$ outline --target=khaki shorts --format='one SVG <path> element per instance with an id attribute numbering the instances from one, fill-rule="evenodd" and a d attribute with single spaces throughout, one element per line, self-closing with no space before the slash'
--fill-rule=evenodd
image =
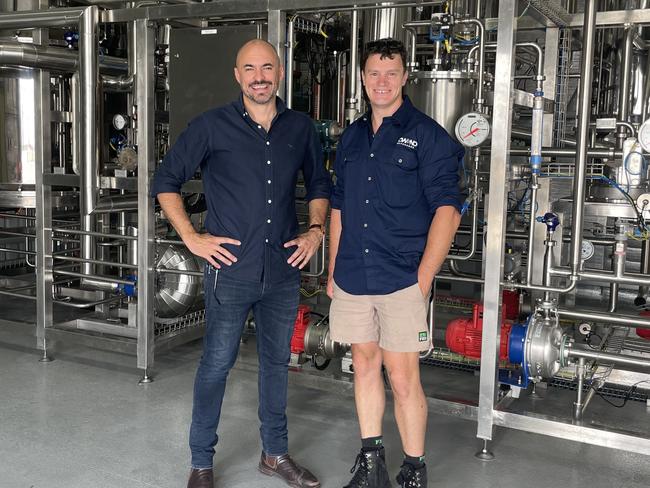
<path id="1" fill-rule="evenodd" d="M 424 297 L 417 283 L 411 286 L 386 295 L 353 295 L 344 291 L 334 283 L 334 294 L 330 309 L 330 331 L 332 339 L 339 342 L 352 344 L 377 342 L 382 349 L 394 352 L 416 352 L 430 349 L 431 341 L 428 332 L 427 314 L 428 310 L 428 297 Z"/>

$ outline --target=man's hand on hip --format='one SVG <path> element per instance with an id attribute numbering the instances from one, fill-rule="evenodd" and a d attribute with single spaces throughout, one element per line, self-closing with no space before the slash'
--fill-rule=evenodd
<path id="1" fill-rule="evenodd" d="M 291 266 L 295 267 L 297 266 L 301 269 L 307 264 L 313 255 L 318 249 L 321 243 L 323 235 L 321 231 L 317 229 L 311 229 L 308 231 L 300 235 L 294 239 L 284 244 L 285 249 L 296 245 L 297 248 L 287 261 Z"/>
<path id="2" fill-rule="evenodd" d="M 220 262 L 229 266 L 233 264 L 233 262 L 237 262 L 237 258 L 230 252 L 221 245 L 226 244 L 230 244 L 239 246 L 241 242 L 232 238 L 215 236 L 208 233 L 199 234 L 195 233 L 183 240 L 188 248 L 195 255 L 203 258 L 217 269 L 221 268 Z"/>

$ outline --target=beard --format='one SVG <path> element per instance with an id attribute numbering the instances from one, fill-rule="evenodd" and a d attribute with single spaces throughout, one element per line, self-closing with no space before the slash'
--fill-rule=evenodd
<path id="1" fill-rule="evenodd" d="M 255 94 L 254 92 L 246 90 L 247 91 L 243 91 L 244 95 L 251 101 L 260 104 L 264 105 L 270 103 L 274 98 L 275 94 L 275 90 L 271 90 L 268 95 L 266 94 Z M 273 83 L 264 81 L 262 82 L 254 82 L 249 85 L 249 89 L 253 85 L 267 85 L 273 88 Z"/>

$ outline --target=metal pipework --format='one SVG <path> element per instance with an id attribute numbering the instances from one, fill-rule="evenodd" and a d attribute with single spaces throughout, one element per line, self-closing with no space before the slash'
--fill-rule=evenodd
<path id="1" fill-rule="evenodd" d="M 645 368 L 650 368 L 650 359 L 646 359 L 633 356 L 618 354 L 607 353 L 595 350 L 575 349 L 571 344 L 566 344 L 564 351 L 565 358 L 571 358 L 586 359 L 609 363 L 613 363 L 619 365 L 631 366 Z"/>
<path id="2" fill-rule="evenodd" d="M 585 358 L 580 357 L 576 366 L 576 375 L 578 379 L 577 392 L 577 398 L 574 404 L 574 411 L 573 416 L 575 420 L 581 420 L 584 408 L 583 394 L 584 382 L 586 372 L 585 363 Z"/>
<path id="3" fill-rule="evenodd" d="M 345 108 L 342 104 L 342 98 L 344 98 L 344 92 L 342 95 L 342 91 L 344 87 L 342 81 L 342 70 L 343 68 L 342 59 L 346 51 L 343 51 L 336 53 L 337 77 L 336 84 L 337 89 L 336 102 L 336 121 L 342 128 L 345 124 L 345 119 L 343 113 Z"/>
<path id="4" fill-rule="evenodd" d="M 346 101 L 346 121 L 350 124 L 355 120 L 358 112 L 357 75 L 358 37 L 359 24 L 358 11 L 353 9 L 352 13 L 350 43 L 350 57 L 348 65 L 349 75 L 349 80 L 348 93 L 349 97 Z"/>
<path id="5" fill-rule="evenodd" d="M 628 273 L 617 275 L 616 273 L 580 270 L 577 274 L 579 278 L 587 280 L 601 281 L 611 283 L 615 282 L 615 283 L 631 285 L 643 285 L 650 286 L 650 276 L 633 273 Z M 552 275 L 565 276 L 571 276 L 572 274 L 570 269 L 559 267 L 554 267 L 550 270 Z"/>
<path id="6" fill-rule="evenodd" d="M 126 76 L 116 76 L 102 75 L 101 78 L 102 87 L 104 91 L 117 92 L 128 92 L 132 91 L 134 84 L 134 75 Z"/>
<path id="7" fill-rule="evenodd" d="M 637 316 L 630 316 L 618 314 L 611 314 L 585 310 L 572 310 L 558 309 L 557 313 L 558 313 L 560 317 L 569 318 L 606 324 L 623 325 L 628 327 L 632 326 L 640 328 L 650 329 L 650 320 L 641 318 Z"/>
<path id="8" fill-rule="evenodd" d="M 541 89 L 539 82 L 544 80 L 543 69 L 543 51 L 537 44 L 530 42 L 520 42 L 515 44 L 515 48 L 528 47 L 535 49 L 537 53 L 537 72 L 535 79 L 538 83 L 538 88 Z M 476 52 L 481 46 L 473 46 L 469 51 L 467 57 L 467 64 L 472 66 L 475 62 L 474 57 Z M 485 43 L 485 49 L 496 50 L 496 43 Z M 480 60 L 478 65 L 481 65 Z"/>
<path id="9" fill-rule="evenodd" d="M 5 30 L 42 27 L 64 27 L 79 23 L 79 18 L 89 7 L 81 8 L 60 8 L 48 10 L 4 13 L 0 16 L 0 29 Z"/>
<path id="10" fill-rule="evenodd" d="M 631 71 L 633 48 L 633 41 L 636 31 L 634 27 L 628 27 L 625 29 L 624 42 L 624 47 L 622 57 L 620 76 L 619 102 L 618 113 L 618 119 L 623 122 L 629 122 L 629 97 L 631 77 Z M 618 134 L 619 147 L 620 149 L 626 136 L 625 132 L 622 128 Z"/>
<path id="11" fill-rule="evenodd" d="M 417 30 L 413 27 L 405 27 L 405 29 L 409 35 L 409 46 L 408 55 L 407 68 L 411 73 L 417 71 L 419 66 L 416 60 L 417 40 Z"/>
<path id="12" fill-rule="evenodd" d="M 138 201 L 137 196 L 123 195 L 111 196 L 101 197 L 97 203 L 93 211 L 94 214 L 128 211 L 134 211 L 138 210 Z"/>
<path id="13" fill-rule="evenodd" d="M 580 95 L 577 113 L 581 114 L 579 121 L 577 137 L 577 154 L 573 190 L 572 223 L 571 234 L 572 240 L 570 265 L 573 277 L 577 277 L 581 264 L 582 234 L 584 214 L 584 204 L 586 188 L 586 172 L 588 135 L 591 109 L 591 94 L 593 73 L 592 68 L 593 63 L 596 19 L 596 0 L 587 0 L 585 7 L 583 34 L 582 67 L 579 91 Z"/>
<path id="14" fill-rule="evenodd" d="M 79 67 L 79 58 L 75 52 L 65 48 L 14 42 L 0 42 L 0 65 L 29 67 L 43 69 L 50 71 L 68 73 L 77 71 Z M 99 56 L 99 66 L 101 71 L 107 73 L 122 73 L 127 71 L 128 67 L 125 59 L 108 56 Z"/>
<path id="15" fill-rule="evenodd" d="M 285 102 L 288 108 L 292 108 L 293 88 L 293 60 L 294 40 L 295 32 L 294 27 L 295 15 L 290 18 L 287 28 L 286 53 L 285 87 L 286 91 Z"/>
<path id="16" fill-rule="evenodd" d="M 611 159 L 616 158 L 621 158 L 624 153 L 620 150 L 616 150 L 613 148 L 590 148 L 586 148 L 587 157 L 592 158 L 607 158 Z M 563 148 L 541 147 L 541 153 L 543 157 L 575 157 L 578 153 L 577 149 L 567 148 Z M 529 148 L 521 149 L 515 148 L 517 149 L 511 149 L 509 154 L 512 156 L 530 156 L 531 153 Z"/>
<path id="17" fill-rule="evenodd" d="M 613 263 L 614 276 L 618 278 L 623 277 L 625 270 L 627 243 L 626 227 L 623 225 L 618 226 L 618 231 L 615 237 L 616 243 L 614 247 L 613 259 Z M 618 294 L 620 286 L 618 282 L 612 282 L 610 286 L 610 295 L 608 308 L 608 312 L 615 312 L 618 304 Z"/>
<path id="18" fill-rule="evenodd" d="M 448 254 L 446 259 L 450 260 L 450 265 L 455 261 L 466 261 L 472 258 L 476 254 L 478 229 L 478 195 L 477 190 L 479 186 L 479 169 L 481 148 L 475 148 L 474 153 L 473 183 L 472 190 L 474 196 L 472 212 L 471 233 L 471 242 L 469 251 L 467 253 L 459 255 L 454 255 Z"/>
<path id="19" fill-rule="evenodd" d="M 474 18 L 466 19 L 457 20 L 457 23 L 467 23 L 476 25 L 479 32 L 479 77 L 478 81 L 476 105 L 478 111 L 482 111 L 485 101 L 483 97 L 484 86 L 484 73 L 485 41 L 485 29 L 482 22 L 478 19 Z M 432 23 L 429 21 L 415 21 L 411 22 L 403 23 L 403 27 L 408 28 L 408 27 L 427 26 Z"/>

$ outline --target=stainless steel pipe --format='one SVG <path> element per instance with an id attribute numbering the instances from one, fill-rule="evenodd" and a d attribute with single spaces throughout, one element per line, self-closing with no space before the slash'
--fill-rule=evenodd
<path id="1" fill-rule="evenodd" d="M 565 349 L 566 357 L 573 358 L 582 358 L 620 365 L 632 366 L 644 368 L 650 368 L 650 359 L 626 355 L 607 353 L 595 350 L 591 350 L 579 349 L 571 347 Z"/>
<path id="2" fill-rule="evenodd" d="M 580 114 L 577 135 L 577 154 L 573 190 L 572 223 L 571 234 L 572 238 L 570 263 L 573 277 L 577 276 L 581 263 L 582 234 L 584 214 L 584 205 L 586 186 L 586 172 L 588 136 L 591 108 L 591 96 L 593 73 L 593 65 L 596 18 L 596 0 L 586 0 L 583 30 L 583 44 L 581 70 L 582 78 L 580 79 L 578 113 Z"/>
<path id="3" fill-rule="evenodd" d="M 594 311 L 584 310 L 572 310 L 558 309 L 557 312 L 561 318 L 569 318 L 606 324 L 611 324 L 637 327 L 646 329 L 650 329 L 650 319 L 644 319 L 639 317 L 629 316 L 618 314 L 611 314 Z"/>

